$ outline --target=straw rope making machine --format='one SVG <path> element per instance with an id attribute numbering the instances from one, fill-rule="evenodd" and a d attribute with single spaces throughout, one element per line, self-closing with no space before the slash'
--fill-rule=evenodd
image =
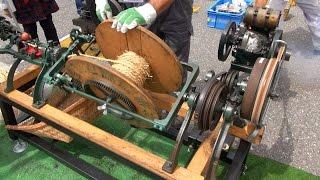
<path id="1" fill-rule="evenodd" d="M 251 144 L 260 144 L 264 131 L 263 118 L 268 106 L 268 100 L 273 94 L 283 60 L 289 60 L 290 55 L 286 50 L 286 44 L 282 39 L 282 31 L 276 29 L 280 18 L 280 13 L 269 9 L 256 9 L 248 7 L 243 24 L 238 26 L 233 22 L 221 36 L 218 55 L 219 61 L 225 61 L 231 52 L 234 58 L 229 71 L 217 75 L 212 71 L 207 74 L 204 88 L 197 92 L 192 85 L 198 76 L 199 70 L 197 65 L 180 63 L 167 45 L 153 34 L 144 28 L 140 27 L 125 34 L 119 33 L 110 28 L 110 22 L 103 22 L 96 28 L 95 35 L 84 34 L 74 29 L 70 34 L 70 38 L 61 42 L 62 47 L 55 46 L 50 42 L 43 44 L 36 40 L 30 40 L 28 34 L 18 32 L 4 18 L 0 19 L 0 38 L 9 42 L 6 46 L 0 49 L 0 54 L 11 54 L 15 60 L 9 72 L 6 84 L 2 83 L 0 88 L 1 108 L 9 134 L 12 139 L 21 138 L 48 152 L 90 178 L 106 178 L 106 175 L 77 159 L 67 158 L 65 153 L 56 153 L 49 144 L 38 136 L 68 142 L 72 141 L 72 136 L 78 136 L 99 145 L 163 178 L 174 179 L 214 179 L 219 161 L 223 160 L 229 163 L 226 179 L 237 179 L 243 171 L 245 162 Z M 91 124 L 93 120 L 102 115 L 110 114 L 138 128 L 149 128 L 165 134 L 170 134 L 176 142 L 169 158 L 165 160 L 109 133 Z M 196 151 L 187 167 L 177 167 L 177 158 L 183 143 L 190 143 Z M 203 140 L 189 136 L 187 130 L 190 124 L 195 124 L 200 133 L 208 132 Z M 34 64 L 20 73 L 15 72 L 22 60 Z M 16 118 L 12 106 L 35 118 L 20 117 Z M 183 119 L 175 133 L 171 130 L 178 118 Z M 189 72 L 186 82 L 182 83 L 183 68 Z M 233 146 L 235 138 L 241 139 L 238 146 Z"/>

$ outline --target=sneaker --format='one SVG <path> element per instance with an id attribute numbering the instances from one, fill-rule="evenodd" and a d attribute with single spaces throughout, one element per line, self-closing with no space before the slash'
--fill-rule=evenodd
<path id="1" fill-rule="evenodd" d="M 320 49 L 315 49 L 313 52 L 314 55 L 319 56 L 320 56 Z"/>

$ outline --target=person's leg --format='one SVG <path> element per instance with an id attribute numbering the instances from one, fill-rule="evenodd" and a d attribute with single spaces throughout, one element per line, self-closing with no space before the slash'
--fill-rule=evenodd
<path id="1" fill-rule="evenodd" d="M 269 8 L 271 8 L 278 11 L 283 11 L 286 5 L 287 1 L 285 0 L 270 0 L 269 3 Z"/>
<path id="2" fill-rule="evenodd" d="M 46 19 L 44 20 L 39 21 L 42 28 L 44 32 L 45 36 L 47 40 L 47 41 L 51 40 L 56 43 L 59 43 L 59 40 L 55 26 L 52 20 L 52 15 L 50 15 L 52 14 L 48 15 Z"/>
<path id="3" fill-rule="evenodd" d="M 38 37 L 37 31 L 37 27 L 36 23 L 32 23 L 30 24 L 23 24 L 24 31 L 28 33 L 28 35 L 29 33 L 32 39 L 37 39 Z"/>
<path id="4" fill-rule="evenodd" d="M 301 1 L 297 1 L 297 5 L 301 8 L 305 16 L 307 24 L 311 33 L 313 44 L 316 51 L 320 51 L 320 6 L 319 1 L 315 0 L 299 0 Z"/>
<path id="5" fill-rule="evenodd" d="M 83 8 L 83 0 L 75 0 L 77 11 L 78 14 L 81 15 Z"/>

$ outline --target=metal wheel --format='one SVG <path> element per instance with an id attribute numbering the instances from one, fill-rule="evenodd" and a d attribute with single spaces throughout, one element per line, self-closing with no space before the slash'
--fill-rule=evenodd
<path id="1" fill-rule="evenodd" d="M 257 61 L 250 77 L 246 91 L 244 95 L 243 100 L 241 106 L 241 116 L 246 119 L 251 121 L 256 125 L 260 126 L 266 109 L 265 108 L 268 100 L 271 87 L 274 82 L 273 80 L 276 74 L 279 63 L 278 59 L 271 59 L 269 60 L 262 58 Z"/>
<path id="2" fill-rule="evenodd" d="M 201 92 L 199 98 L 195 111 L 195 115 L 194 116 L 195 118 L 198 122 L 198 126 L 200 130 L 205 131 L 210 129 L 210 130 L 214 129 L 217 125 L 223 112 L 222 108 L 225 104 L 228 93 L 228 89 L 225 84 L 221 82 L 216 79 L 212 78 L 208 82 L 204 88 Z"/>
<path id="3" fill-rule="evenodd" d="M 239 71 L 234 70 L 230 70 L 230 71 L 222 75 L 221 80 L 221 82 L 225 83 L 229 90 L 230 93 L 233 89 L 235 83 L 239 76 Z"/>
<path id="4" fill-rule="evenodd" d="M 228 57 L 232 49 L 233 41 L 234 38 L 233 38 L 236 32 L 237 26 L 235 22 L 231 22 L 229 25 L 227 30 L 221 34 L 220 43 L 219 41 L 218 55 L 218 59 L 221 61 L 225 61 Z"/>

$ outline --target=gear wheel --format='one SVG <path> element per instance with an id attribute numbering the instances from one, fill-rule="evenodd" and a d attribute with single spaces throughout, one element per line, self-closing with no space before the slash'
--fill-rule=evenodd
<path id="1" fill-rule="evenodd" d="M 128 110 L 132 112 L 136 112 L 136 109 L 134 105 L 130 100 L 130 99 L 123 95 L 119 93 L 110 85 L 103 82 L 96 81 L 92 80 L 87 81 L 84 86 L 85 91 L 94 95 L 102 99 L 105 99 L 110 96 L 114 97 L 115 101 L 120 105 Z"/>

